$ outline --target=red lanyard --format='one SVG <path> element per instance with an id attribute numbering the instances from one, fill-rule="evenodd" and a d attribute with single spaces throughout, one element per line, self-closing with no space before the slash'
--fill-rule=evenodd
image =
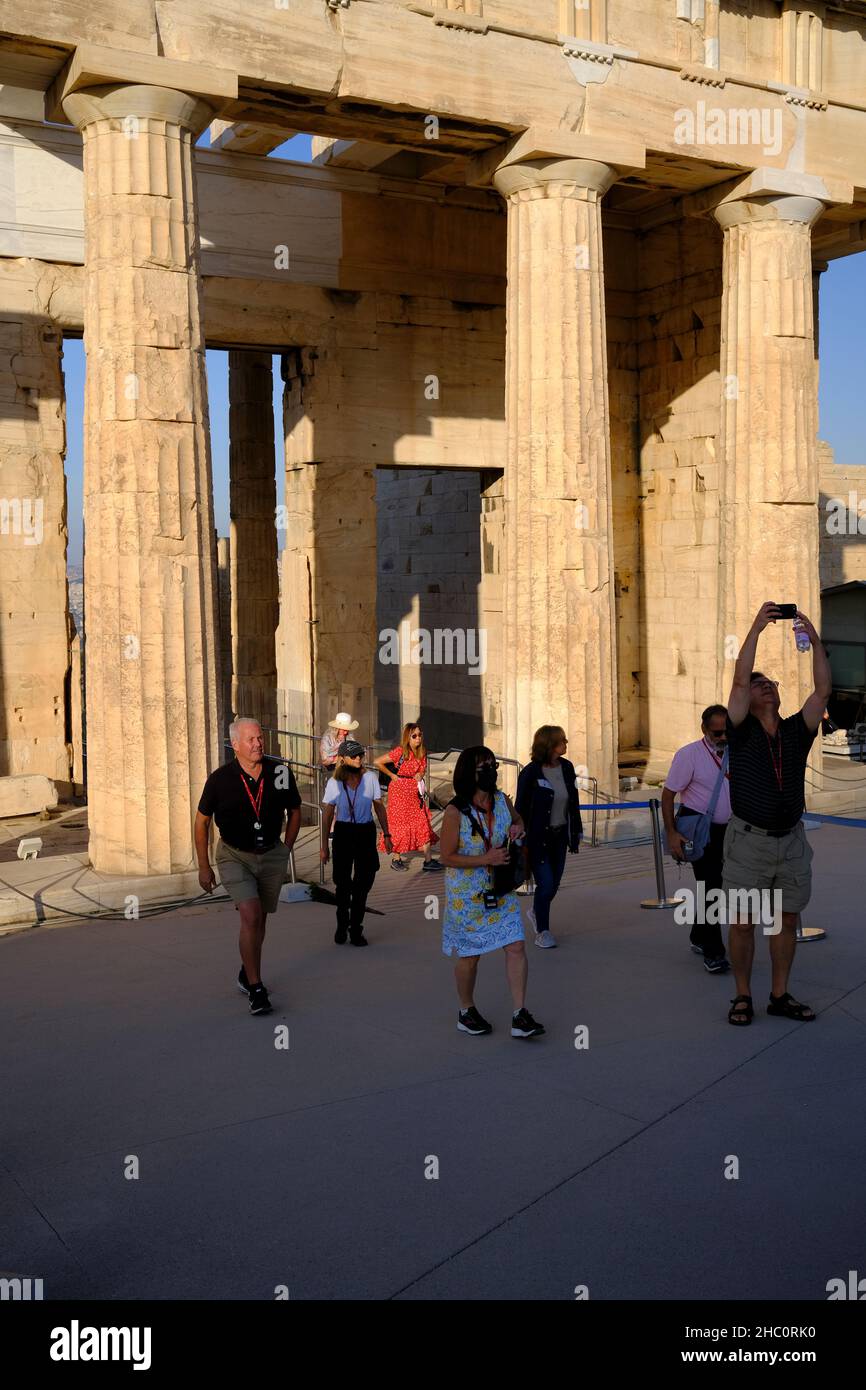
<path id="1" fill-rule="evenodd" d="M 260 777 L 260 781 L 258 791 L 254 800 L 245 776 L 241 770 L 241 780 L 254 811 L 256 819 L 256 824 L 255 828 L 259 828 L 264 785 L 264 780 L 263 771 Z"/>
<path id="2" fill-rule="evenodd" d="M 782 747 L 780 730 L 778 730 L 776 735 L 778 755 L 777 760 L 776 751 L 773 741 L 765 729 L 764 731 L 769 747 L 774 771 L 780 794 L 783 789 L 782 766 Z"/>
<path id="3" fill-rule="evenodd" d="M 708 744 L 704 738 L 702 742 L 718 768 L 721 769 L 722 765 L 722 762 Z M 725 771 L 725 778 L 729 780 L 729 772 Z"/>

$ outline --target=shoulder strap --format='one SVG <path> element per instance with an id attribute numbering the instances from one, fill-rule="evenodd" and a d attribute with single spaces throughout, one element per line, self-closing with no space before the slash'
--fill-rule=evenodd
<path id="1" fill-rule="evenodd" d="M 723 755 L 721 764 L 709 806 L 707 814 L 710 820 L 712 820 L 720 794 L 726 771 L 728 766 L 729 754 L 729 749 L 726 747 Z"/>

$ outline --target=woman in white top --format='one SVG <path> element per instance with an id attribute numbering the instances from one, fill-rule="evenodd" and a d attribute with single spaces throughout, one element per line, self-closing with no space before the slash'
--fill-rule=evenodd
<path id="1" fill-rule="evenodd" d="M 363 933 L 363 922 L 368 895 L 379 867 L 373 809 L 382 828 L 387 852 L 391 853 L 391 842 L 378 776 L 364 768 L 364 747 L 354 740 L 346 739 L 339 746 L 337 768 L 324 789 L 321 858 L 324 863 L 329 859 L 329 834 L 335 819 L 333 839 L 333 878 L 337 900 L 337 925 L 334 941 L 342 945 L 348 938 L 355 947 L 369 944 Z"/>

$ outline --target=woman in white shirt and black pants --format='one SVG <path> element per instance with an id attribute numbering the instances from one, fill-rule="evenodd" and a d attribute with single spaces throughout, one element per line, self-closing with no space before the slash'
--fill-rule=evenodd
<path id="1" fill-rule="evenodd" d="M 337 768 L 324 789 L 321 860 L 326 863 L 329 858 L 329 834 L 335 817 L 333 840 L 333 878 L 337 900 L 337 925 L 334 941 L 342 945 L 348 938 L 355 947 L 369 944 L 363 933 L 363 922 L 368 895 L 379 867 L 373 812 L 374 808 L 384 836 L 386 852 L 391 853 L 391 842 L 378 776 L 363 767 L 364 747 L 353 739 L 346 739 L 339 746 Z"/>

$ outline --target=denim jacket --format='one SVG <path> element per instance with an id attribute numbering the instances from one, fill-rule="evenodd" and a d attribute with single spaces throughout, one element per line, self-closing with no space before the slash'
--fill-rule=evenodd
<path id="1" fill-rule="evenodd" d="M 528 763 L 522 770 L 519 776 L 514 807 L 526 826 L 527 844 L 531 855 L 543 848 L 545 835 L 549 827 L 554 797 L 553 788 L 538 787 L 539 780 L 544 780 L 543 766 L 540 760 Z M 583 832 L 574 764 L 562 757 L 560 763 L 569 800 L 567 811 L 568 848 L 571 853 L 577 853 Z"/>

